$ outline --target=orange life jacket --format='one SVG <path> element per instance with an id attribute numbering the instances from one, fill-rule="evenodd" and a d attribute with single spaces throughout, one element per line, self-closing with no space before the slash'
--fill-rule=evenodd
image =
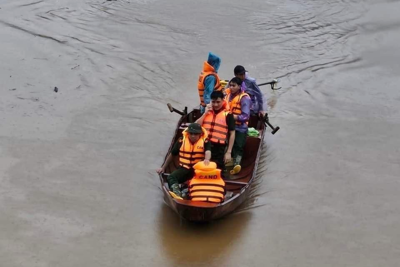
<path id="1" fill-rule="evenodd" d="M 248 94 L 241 91 L 242 92 L 238 93 L 230 102 L 231 91 L 229 88 L 225 90 L 226 94 L 225 100 L 226 100 L 229 106 L 230 113 L 231 113 L 234 115 L 239 115 L 242 113 L 241 108 L 241 99 L 245 96 L 249 96 Z M 242 123 L 238 121 L 236 121 L 236 125 L 241 125 Z M 248 124 L 248 121 L 245 123 Z"/>
<path id="2" fill-rule="evenodd" d="M 216 164 L 210 161 L 210 165 L 213 164 L 213 169 L 208 168 L 202 169 L 197 169 L 196 167 L 197 163 L 194 167 L 195 169 L 195 175 L 191 180 L 189 184 L 189 195 L 192 201 L 202 201 L 206 202 L 219 203 L 223 202 L 225 194 L 225 183 L 221 176 L 221 170 L 216 168 Z M 199 162 L 199 164 L 203 162 Z"/>
<path id="3" fill-rule="evenodd" d="M 228 142 L 228 126 L 226 122 L 226 117 L 229 113 L 226 109 L 226 102 L 224 99 L 224 103 L 222 109 L 223 110 L 218 113 L 216 115 L 214 111 L 212 111 L 207 113 L 203 121 L 203 126 L 207 131 L 209 140 L 214 143 L 227 144 Z"/>
<path id="4" fill-rule="evenodd" d="M 205 156 L 205 152 L 204 147 L 206 142 L 208 142 L 207 137 L 208 135 L 206 130 L 202 127 L 203 132 L 199 140 L 194 144 L 191 143 L 189 139 L 187 129 L 186 129 L 182 132 L 183 136 L 182 140 L 179 140 L 183 143 L 182 144 L 179 151 L 179 165 L 183 167 L 188 169 L 192 168 L 192 166 L 198 162 L 203 160 Z"/>
<path id="5" fill-rule="evenodd" d="M 212 75 L 215 77 L 216 81 L 214 88 L 214 91 L 218 91 L 222 90 L 220 79 L 213 66 L 211 66 L 206 60 L 203 64 L 203 69 L 199 76 L 198 85 L 198 89 L 200 100 L 200 102 L 202 106 L 206 106 L 206 104 L 204 102 L 204 91 L 205 87 L 204 82 L 207 76 Z"/>

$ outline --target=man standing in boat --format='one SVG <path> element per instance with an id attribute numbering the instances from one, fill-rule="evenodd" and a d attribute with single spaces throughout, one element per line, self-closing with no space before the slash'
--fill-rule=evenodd
<path id="1" fill-rule="evenodd" d="M 232 113 L 230 113 L 223 95 L 222 91 L 214 91 L 211 95 L 211 103 L 206 106 L 205 112 L 196 122 L 203 126 L 208 131 L 208 138 L 211 144 L 211 153 L 212 155 L 211 160 L 216 162 L 219 169 L 223 171 L 225 170 L 225 163 L 230 162 L 232 150 L 235 138 L 235 121 Z"/>
<path id="2" fill-rule="evenodd" d="M 199 76 L 198 83 L 198 89 L 200 100 L 200 109 L 203 114 L 205 110 L 206 105 L 210 103 L 211 99 L 211 93 L 214 91 L 218 91 L 222 90 L 220 79 L 217 73 L 220 66 L 221 60 L 218 56 L 210 52 L 209 51 L 208 60 L 203 63 L 203 67 L 202 71 Z"/>
<path id="3" fill-rule="evenodd" d="M 235 131 L 235 139 L 232 152 L 233 161 L 234 167 L 231 172 L 231 174 L 236 174 L 240 172 L 241 168 L 241 162 L 242 158 L 247 135 L 248 127 L 248 123 L 250 116 L 250 112 L 251 100 L 248 94 L 241 90 L 242 81 L 239 77 L 235 77 L 230 80 L 228 89 L 226 89 L 226 96 L 225 98 L 229 106 L 230 113 L 232 113 L 236 124 Z"/>
<path id="4" fill-rule="evenodd" d="M 265 113 L 263 97 L 262 93 L 260 89 L 256 83 L 256 80 L 248 75 L 248 73 L 243 66 L 239 65 L 237 65 L 234 69 L 234 75 L 242 80 L 242 82 L 243 82 L 241 87 L 243 91 L 247 93 L 250 97 L 252 103 L 251 104 L 250 111 L 252 115 L 265 115 Z"/>
<path id="5" fill-rule="evenodd" d="M 169 187 L 176 196 L 183 197 L 179 185 L 179 184 L 185 182 L 193 177 L 194 173 L 193 165 L 204 159 L 204 164 L 208 166 L 211 156 L 211 145 L 207 138 L 208 135 L 206 130 L 197 123 L 192 123 L 182 133 L 183 137 L 176 142 L 162 167 L 156 170 L 159 173 L 164 173 L 166 168 L 172 161 L 175 156 L 179 155 L 179 165 L 181 166 L 170 174 L 167 179 Z"/>

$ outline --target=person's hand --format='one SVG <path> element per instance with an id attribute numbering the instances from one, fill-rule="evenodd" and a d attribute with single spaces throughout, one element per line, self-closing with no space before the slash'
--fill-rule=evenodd
<path id="1" fill-rule="evenodd" d="M 264 117 L 265 117 L 265 113 L 266 115 L 265 111 L 260 111 L 259 114 L 259 116 Z"/>
<path id="2" fill-rule="evenodd" d="M 210 160 L 206 159 L 203 160 L 205 161 L 203 161 L 205 166 L 208 166 L 210 164 Z"/>
<path id="3" fill-rule="evenodd" d="M 212 105 L 211 104 L 207 104 L 205 109 L 205 113 L 206 112 L 212 111 Z"/>
<path id="4" fill-rule="evenodd" d="M 159 174 L 164 173 L 165 172 L 165 168 L 161 167 L 162 168 L 159 168 L 155 171 Z"/>
<path id="5" fill-rule="evenodd" d="M 226 152 L 224 156 L 224 163 L 227 163 L 231 161 L 231 153 L 230 152 Z"/>
<path id="6" fill-rule="evenodd" d="M 263 116 L 263 120 L 266 122 L 270 122 L 269 121 L 268 113 L 264 112 Z"/>
<path id="7" fill-rule="evenodd" d="M 237 121 L 238 115 L 233 115 L 234 120 Z"/>

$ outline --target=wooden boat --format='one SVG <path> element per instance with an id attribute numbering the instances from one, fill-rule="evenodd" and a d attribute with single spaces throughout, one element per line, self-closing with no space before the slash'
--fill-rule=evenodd
<path id="1" fill-rule="evenodd" d="M 189 200 L 181 200 L 171 197 L 167 181 L 168 175 L 178 168 L 178 157 L 165 168 L 165 173 L 159 174 L 159 176 L 166 204 L 172 208 L 180 217 L 189 221 L 204 222 L 218 219 L 232 212 L 242 204 L 248 196 L 250 187 L 256 175 L 258 165 L 266 126 L 264 121 L 259 116 L 251 116 L 249 123 L 249 127 L 253 127 L 259 131 L 258 137 L 247 137 L 242 163 L 242 170 L 237 174 L 225 179 L 227 196 L 231 196 L 221 203 L 197 202 Z M 182 115 L 177 125 L 171 144 L 164 160 L 166 159 L 176 141 L 182 136 L 182 132 L 190 123 L 196 121 L 200 116 L 200 112 L 197 108 L 187 114 L 187 107 L 182 113 L 168 105 L 171 111 L 174 111 Z M 279 130 L 279 126 L 275 128 L 268 123 L 274 131 L 273 133 Z"/>

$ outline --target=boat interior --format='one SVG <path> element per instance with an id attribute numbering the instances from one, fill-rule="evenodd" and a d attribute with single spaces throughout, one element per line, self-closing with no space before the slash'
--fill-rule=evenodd
<path id="1" fill-rule="evenodd" d="M 226 185 L 226 196 L 232 197 L 241 192 L 242 188 L 246 187 L 247 185 L 255 175 L 255 167 L 258 163 L 258 156 L 260 145 L 262 141 L 263 133 L 265 126 L 258 116 L 251 116 L 249 123 L 249 127 L 252 127 L 259 131 L 259 135 L 256 137 L 247 136 L 247 138 L 242 159 L 241 166 L 242 167 L 240 172 L 234 175 L 229 174 L 229 177 L 224 177 Z M 175 134 L 168 151 L 168 155 L 173 145 L 182 135 L 183 130 L 191 123 L 197 120 L 201 116 L 200 111 L 195 109 L 186 116 L 183 116 L 179 122 Z M 162 174 L 162 177 L 164 181 L 164 185 L 168 188 L 167 181 L 167 176 L 179 167 L 179 157 L 176 157 L 174 161 L 169 164 L 166 168 L 166 173 Z"/>

